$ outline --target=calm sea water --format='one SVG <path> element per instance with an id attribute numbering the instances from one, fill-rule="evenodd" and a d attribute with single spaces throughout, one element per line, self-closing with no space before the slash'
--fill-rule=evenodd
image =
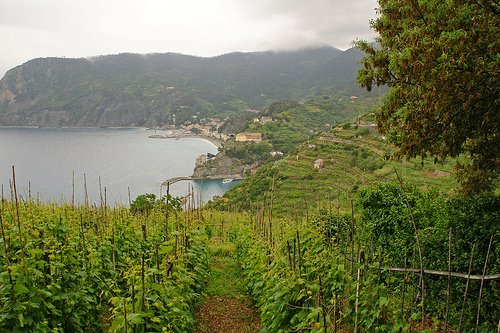
<path id="1" fill-rule="evenodd" d="M 0 182 L 3 186 L 5 195 L 10 194 L 9 182 L 12 178 L 12 166 L 15 166 L 18 193 L 27 197 L 30 188 L 32 197 L 47 201 L 70 202 L 72 197 L 73 171 L 75 176 L 75 197 L 78 202 L 82 202 L 84 197 L 84 174 L 87 179 L 88 194 L 91 201 L 96 203 L 100 202 L 99 177 L 101 181 L 103 192 L 105 186 L 107 202 L 111 204 L 128 204 L 128 189 L 133 200 L 138 194 L 149 193 L 160 194 L 160 184 L 167 179 L 179 176 L 188 176 L 192 174 L 196 159 L 200 154 L 217 153 L 217 147 L 205 140 L 193 138 L 169 139 L 151 139 L 147 137 L 154 132 L 143 129 L 131 128 L 110 129 L 106 128 L 73 128 L 69 129 L 51 128 L 0 128 Z M 171 193 L 175 196 L 184 196 L 192 185 L 197 193 L 201 190 L 205 202 L 215 195 L 221 195 L 235 184 L 225 184 L 215 181 L 180 182 L 171 186 Z"/>

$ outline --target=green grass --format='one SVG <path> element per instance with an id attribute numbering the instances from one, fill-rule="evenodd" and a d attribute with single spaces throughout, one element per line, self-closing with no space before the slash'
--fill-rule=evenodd
<path id="1" fill-rule="evenodd" d="M 212 243 L 210 247 L 211 257 L 209 262 L 210 276 L 205 292 L 206 296 L 214 296 L 234 298 L 239 299 L 244 298 L 245 287 L 241 278 L 241 269 L 236 260 L 234 253 L 234 244 L 230 243 Z"/>

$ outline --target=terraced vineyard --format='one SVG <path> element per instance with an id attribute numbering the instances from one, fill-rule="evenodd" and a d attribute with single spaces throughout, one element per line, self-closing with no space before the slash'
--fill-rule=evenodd
<path id="1" fill-rule="evenodd" d="M 276 200 L 273 210 L 274 214 L 283 216 L 308 202 L 309 209 L 317 208 L 328 199 L 333 202 L 346 208 L 350 208 L 350 200 L 360 188 L 367 187 L 375 184 L 397 181 L 397 172 L 403 180 L 424 189 L 438 188 L 444 192 L 452 193 L 457 184 L 454 175 L 453 161 L 443 164 L 435 164 L 429 159 L 422 160 L 398 161 L 389 159 L 394 150 L 378 135 L 366 133 L 362 135 L 356 134 L 359 130 L 344 130 L 337 128 L 335 132 L 315 136 L 300 146 L 285 158 L 271 165 L 265 166 L 240 186 L 226 193 L 225 198 L 209 206 L 219 209 L 228 209 L 228 207 L 238 207 L 245 209 L 261 204 L 266 200 L 270 200 L 270 193 L 281 200 Z M 322 161 L 321 167 L 315 168 L 313 163 L 318 160 Z"/>
<path id="2" fill-rule="evenodd" d="M 438 193 L 426 193 L 410 186 L 403 189 L 396 185 L 380 185 L 360 191 L 353 204 L 357 211 L 346 210 L 342 204 L 338 212 L 329 210 L 334 203 L 327 200 L 321 209 L 284 218 L 274 218 L 272 205 L 281 200 L 278 196 L 250 214 L 208 211 L 196 207 L 182 212 L 161 199 L 148 209 L 86 205 L 81 206 L 44 204 L 31 201 L 1 200 L 2 255 L 0 270 L 0 332 L 76 332 L 91 331 L 116 332 L 251 332 L 285 332 L 446 332 L 458 330 L 488 332 L 493 330 L 499 315 L 497 285 L 499 279 L 498 246 L 500 204 L 498 195 L 486 194 L 470 198 L 449 199 Z M 305 210 L 308 204 L 306 200 L 298 209 Z M 420 245 L 415 239 L 415 229 L 420 237 Z M 433 271 L 445 272 L 436 276 Z"/>
<path id="3" fill-rule="evenodd" d="M 169 206 L 170 214 L 166 220 L 166 205 L 158 204 L 151 211 L 133 214 L 125 207 L 55 205 L 36 203 L 29 200 L 20 202 L 3 198 L 0 213 L 2 248 L 0 266 L 0 332 L 148 332 L 153 331 L 188 332 L 195 326 L 193 310 L 198 301 L 208 273 L 208 258 L 207 239 L 204 233 L 194 230 L 193 214 L 185 214 Z"/>
<path id="4" fill-rule="evenodd" d="M 3 195 L 0 211 L 2 249 L 0 264 L 0 332 L 198 332 L 423 332 L 492 332 L 500 315 L 498 285 L 499 275 L 500 198 L 497 193 L 486 192 L 480 195 L 464 197 L 454 193 L 455 181 L 451 164 L 434 164 L 427 160 L 400 162 L 385 159 L 392 150 L 379 136 L 338 129 L 334 133 L 315 136 L 282 160 L 264 166 L 254 175 L 206 208 L 198 207 L 193 192 L 186 197 L 183 210 L 180 198 L 155 198 L 153 194 L 140 195 L 127 207 L 108 207 L 105 198 L 98 204 L 69 205 L 40 203 L 17 195 L 14 180 L 9 198 Z"/>

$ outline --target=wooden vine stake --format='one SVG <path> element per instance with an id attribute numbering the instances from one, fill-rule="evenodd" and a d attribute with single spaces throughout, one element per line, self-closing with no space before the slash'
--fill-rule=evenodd
<path id="1" fill-rule="evenodd" d="M 141 259 L 141 284 L 142 290 L 141 299 L 141 311 L 145 312 L 145 257 L 143 252 Z M 144 329 L 145 333 L 147 331 L 147 327 L 146 320 L 144 322 Z"/>
<path id="2" fill-rule="evenodd" d="M 300 238 L 299 231 L 297 229 L 297 242 L 298 260 L 298 264 L 299 276 L 301 276 L 301 255 Z"/>
<path id="3" fill-rule="evenodd" d="M 15 171 L 15 167 L 13 166 L 12 165 L 13 183 L 13 187 L 15 202 L 16 212 L 16 216 L 18 228 L 20 247 L 21 251 L 22 265 L 23 271 L 26 276 L 26 268 L 25 259 L 24 246 L 22 234 L 22 228 L 19 210 L 19 206 L 17 190 L 16 181 Z"/>
<path id="4" fill-rule="evenodd" d="M 273 241 L 272 222 L 273 214 L 272 216 L 273 209 L 274 193 L 275 179 L 273 174 L 271 196 L 269 208 L 269 243 L 271 248 L 273 248 Z"/>
<path id="5" fill-rule="evenodd" d="M 461 328 L 464 316 L 465 307 L 467 298 L 469 284 L 470 280 L 472 264 L 474 255 L 475 248 L 476 244 L 474 244 L 472 248 L 471 256 L 469 264 L 468 273 L 468 275 L 465 288 L 464 296 L 461 313 L 459 325 L 458 330 L 459 333 L 461 332 Z"/>
<path id="6" fill-rule="evenodd" d="M 89 202 L 87 186 L 87 181 L 86 174 L 84 174 L 84 198 L 85 206 L 88 213 L 89 207 Z"/>
<path id="7" fill-rule="evenodd" d="M 131 198 L 130 187 L 127 187 L 128 193 L 128 198 L 129 208 L 131 205 Z"/>
<path id="8" fill-rule="evenodd" d="M 160 270 L 159 252 L 159 246 L 157 242 L 155 244 L 155 256 L 157 271 L 158 273 L 156 274 L 157 278 L 157 283 L 160 283 L 161 275 L 159 274 Z"/>
<path id="9" fill-rule="evenodd" d="M 296 240 L 294 237 L 293 244 L 293 269 L 295 272 L 296 266 Z"/>
<path id="10" fill-rule="evenodd" d="M 171 183 L 167 182 L 166 203 L 165 222 L 164 239 L 167 241 L 169 237 L 168 238 L 169 226 L 169 200 L 170 184 Z"/>
<path id="11" fill-rule="evenodd" d="M 356 291 L 355 312 L 355 320 L 354 333 L 358 333 L 359 332 L 358 328 L 359 312 L 359 302 L 360 294 L 361 274 L 362 265 L 364 262 L 364 253 L 360 250 L 358 254 L 358 263 L 357 276 Z"/>
<path id="12" fill-rule="evenodd" d="M 290 244 L 288 240 L 287 241 L 287 250 L 288 260 L 290 268 L 293 268 L 292 264 L 291 253 Z M 1 219 L 1 215 L 0 217 Z"/>
<path id="13" fill-rule="evenodd" d="M 124 304 L 124 321 L 125 329 L 125 333 L 128 333 L 128 328 L 127 317 L 127 313 L 126 300 L 125 297 L 123 300 Z"/>
<path id="14" fill-rule="evenodd" d="M 422 249 L 417 226 L 412 211 L 411 207 L 404 188 L 403 183 L 395 167 L 394 169 L 405 201 L 405 203 L 410 216 L 415 233 L 417 244 L 419 257 L 420 267 L 420 282 L 422 302 L 421 308 L 422 312 L 422 316 L 421 321 L 422 329 L 425 325 L 425 298 L 424 277 L 423 256 Z"/>
<path id="15" fill-rule="evenodd" d="M 325 302 L 323 294 L 323 285 L 321 275 L 318 275 L 319 279 L 319 284 L 320 288 L 319 289 L 319 293 L 318 297 L 321 305 L 322 310 L 323 324 L 324 333 L 327 333 L 327 312 L 325 304 Z"/>
<path id="16" fill-rule="evenodd" d="M 11 200 L 9 201 L 14 202 L 14 193 L 12 183 L 12 182 L 9 178 L 9 186 L 10 188 Z"/>
<path id="17" fill-rule="evenodd" d="M 135 286 L 133 281 L 132 288 L 132 311 L 134 314 L 136 310 L 135 307 Z M 137 325 L 135 323 L 133 326 L 133 332 L 136 333 L 137 329 Z"/>
<path id="18" fill-rule="evenodd" d="M 75 202 L 75 173 L 73 169 L 72 176 L 72 195 L 71 204 L 74 208 Z"/>
<path id="19" fill-rule="evenodd" d="M 411 333 L 412 331 L 412 316 L 414 300 L 414 294 L 415 288 L 414 283 L 415 279 L 413 273 L 411 276 L 411 295 L 410 300 L 409 319 L 409 332 Z M 411 264 L 412 268 L 413 267 L 415 263 L 415 255 L 416 257 L 415 249 L 413 249 L 413 256 Z"/>
<path id="20" fill-rule="evenodd" d="M 479 324 L 480 318 L 480 312 L 482 297 L 482 292 L 484 284 L 484 278 L 486 274 L 486 271 L 490 252 L 492 244 L 493 238 L 493 234 L 490 238 L 489 244 L 485 261 L 483 271 L 480 288 L 479 293 L 476 322 L 475 332 L 477 333 L 478 331 Z"/>
<path id="21" fill-rule="evenodd" d="M 0 212 L 0 220 L 1 232 L 2 234 L 4 254 L 6 259 L 7 265 L 7 270 L 9 278 L 9 282 L 12 286 L 13 282 L 11 272 L 10 258 L 9 251 L 9 247 L 8 242 L 5 236 L 5 229 L 2 216 L 3 206 Z M 2 194 L 2 207 L 3 205 L 3 192 Z"/>
<path id="22" fill-rule="evenodd" d="M 404 311 L 405 299 L 406 283 L 406 279 L 407 273 L 406 275 L 407 263 L 407 252 L 405 252 L 404 259 L 404 268 L 405 272 L 403 272 L 403 282 L 402 295 L 401 300 L 402 298 L 401 307 L 401 319 L 404 319 Z"/>
<path id="23" fill-rule="evenodd" d="M 452 248 L 452 225 L 450 225 L 449 234 L 449 244 L 448 265 L 448 271 L 447 292 L 447 302 L 445 316 L 445 333 L 449 332 L 448 331 L 448 318 L 449 314 L 450 296 L 451 292 L 450 288 L 451 284 L 451 268 Z"/>
<path id="24" fill-rule="evenodd" d="M 106 232 L 107 226 L 107 189 L 108 188 L 104 187 L 104 200 L 103 219 L 104 229 Z"/>
<path id="25" fill-rule="evenodd" d="M 354 206 L 352 198 L 351 200 L 351 245 L 351 257 L 354 258 L 354 254 L 355 240 L 354 241 L 355 235 L 355 225 L 354 210 Z M 352 260 L 351 263 L 351 275 L 353 275 L 354 271 L 354 260 Z"/>

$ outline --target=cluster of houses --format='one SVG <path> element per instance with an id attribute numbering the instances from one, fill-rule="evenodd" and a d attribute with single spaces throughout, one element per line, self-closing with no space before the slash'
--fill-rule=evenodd
<path id="1" fill-rule="evenodd" d="M 224 125 L 224 121 L 216 118 L 214 119 L 210 119 L 209 121 L 202 124 L 201 123 L 185 124 L 180 126 L 184 131 L 193 132 L 198 132 L 201 136 L 212 137 L 221 140 L 225 141 L 229 139 L 229 135 L 223 133 L 219 133 L 219 129 Z"/>
<path id="2" fill-rule="evenodd" d="M 187 122 L 180 126 L 183 131 L 190 132 L 194 132 L 207 137 L 212 137 L 223 141 L 227 141 L 228 139 L 233 138 L 238 142 L 254 142 L 258 143 L 262 141 L 262 134 L 258 133 L 244 132 L 236 134 L 225 134 L 220 132 L 220 130 L 224 124 L 224 121 L 216 118 L 203 122 L 206 119 L 199 119 L 202 121 L 199 123 L 195 123 Z M 252 119 L 254 123 L 265 124 L 270 123 L 274 121 L 271 117 L 265 116 L 260 117 Z"/>

